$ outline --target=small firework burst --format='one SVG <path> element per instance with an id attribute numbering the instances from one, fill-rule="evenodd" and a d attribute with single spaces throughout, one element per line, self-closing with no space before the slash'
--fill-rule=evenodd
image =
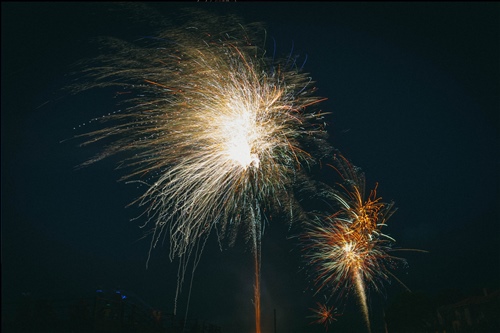
<path id="1" fill-rule="evenodd" d="M 336 308 L 332 306 L 328 306 L 325 304 L 317 302 L 317 307 L 309 309 L 314 313 L 310 318 L 316 319 L 310 324 L 320 324 L 325 326 L 325 330 L 328 331 L 329 326 L 338 319 L 335 318 L 340 315 L 336 313 Z"/>

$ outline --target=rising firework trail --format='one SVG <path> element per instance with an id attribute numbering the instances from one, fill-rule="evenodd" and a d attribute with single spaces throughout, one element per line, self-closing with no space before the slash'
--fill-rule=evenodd
<path id="1" fill-rule="evenodd" d="M 395 211 L 394 202 L 386 203 L 382 202 L 382 198 L 377 196 L 377 185 L 366 197 L 365 188 L 365 177 L 361 170 L 353 165 L 342 156 L 335 156 L 335 164 L 331 166 L 340 174 L 342 181 L 338 184 L 338 189 L 327 187 L 321 194 L 333 211 L 325 214 L 314 214 L 301 238 L 303 242 L 304 255 L 312 271 L 316 293 L 329 289 L 331 293 L 341 295 L 353 289 L 357 295 L 364 316 L 368 331 L 370 331 L 370 324 L 367 300 L 367 288 L 371 287 L 379 291 L 382 283 L 392 277 L 396 279 L 389 271 L 405 260 L 388 255 L 395 240 L 382 232 L 382 228 L 387 226 L 387 221 Z"/>
<path id="2" fill-rule="evenodd" d="M 122 111 L 90 121 L 102 123 L 99 128 L 78 136 L 85 139 L 84 145 L 97 142 L 107 142 L 103 151 L 85 164 L 90 164 L 112 155 L 125 153 L 124 165 L 130 170 L 123 179 L 146 184 L 146 191 L 135 203 L 144 208 L 145 225 L 151 226 L 151 251 L 166 235 L 170 245 L 170 260 L 180 259 L 175 307 L 190 262 L 194 271 L 209 235 L 214 229 L 218 237 L 232 245 L 239 230 L 243 230 L 252 246 L 255 269 L 255 305 L 256 331 L 260 332 L 260 275 L 262 224 L 266 219 L 265 211 L 291 211 L 295 204 L 291 187 L 301 170 L 315 161 L 306 149 L 318 144 L 324 137 L 324 130 L 318 125 L 323 115 L 310 109 L 323 99 L 315 97 L 311 77 L 295 68 L 295 61 L 267 59 L 257 36 L 265 36 L 265 31 L 258 25 L 241 25 L 237 19 L 230 17 L 212 17 L 203 12 L 203 19 L 160 33 L 156 38 L 146 38 L 132 43 L 111 39 L 104 40 L 112 52 L 93 60 L 86 72 L 86 83 L 76 84 L 76 90 L 113 87 L 118 98 L 125 99 Z"/>

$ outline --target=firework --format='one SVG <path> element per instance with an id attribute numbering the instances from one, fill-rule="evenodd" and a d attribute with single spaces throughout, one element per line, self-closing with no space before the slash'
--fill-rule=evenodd
<path id="1" fill-rule="evenodd" d="M 149 38 L 134 44 L 108 39 L 112 52 L 95 60 L 87 72 L 90 83 L 78 85 L 78 91 L 98 87 L 116 87 L 118 97 L 126 97 L 127 106 L 122 111 L 97 119 L 104 124 L 101 128 L 79 136 L 87 138 L 84 144 L 104 141 L 110 144 L 101 152 L 85 164 L 89 164 L 118 153 L 128 153 L 124 163 L 131 171 L 123 178 L 128 181 L 139 181 L 147 186 L 147 190 L 135 203 L 145 208 L 145 225 L 153 225 L 151 249 L 166 235 L 170 241 L 170 260 L 180 258 L 178 293 L 189 261 L 194 258 L 195 268 L 208 236 L 215 228 L 219 237 L 227 239 L 232 244 L 239 229 L 244 228 L 253 248 L 256 275 L 255 294 L 257 329 L 260 313 L 259 291 L 261 222 L 264 210 L 282 209 L 295 203 L 289 187 L 303 166 L 313 162 L 313 158 L 304 150 L 304 142 L 313 142 L 323 136 L 324 130 L 315 124 L 323 115 L 305 109 L 319 102 L 320 98 L 313 96 L 313 83 L 309 77 L 292 66 L 290 59 L 277 63 L 265 58 L 265 52 L 254 43 L 255 36 L 264 32 L 258 25 L 243 26 L 232 17 L 211 17 L 204 13 L 204 19 L 179 28 L 171 29 L 154 38 Z"/>
<path id="2" fill-rule="evenodd" d="M 335 317 L 339 315 L 336 313 L 336 309 L 332 306 L 328 306 L 324 304 L 317 302 L 317 308 L 311 309 L 309 309 L 315 313 L 310 317 L 316 319 L 311 323 L 314 324 L 320 324 L 325 326 L 325 330 L 328 331 L 328 327 L 332 322 L 337 320 Z"/>
<path id="3" fill-rule="evenodd" d="M 336 162 L 334 168 L 342 176 L 342 182 L 338 184 L 340 190 L 328 188 L 322 194 L 327 200 L 330 207 L 334 207 L 334 213 L 325 215 L 315 214 L 310 222 L 301 238 L 304 243 L 305 257 L 314 274 L 314 283 L 316 287 L 316 294 L 325 289 L 331 289 L 332 294 L 337 293 L 341 295 L 345 292 L 353 289 L 357 293 L 367 326 L 370 331 L 367 298 L 367 287 L 372 287 L 378 292 L 383 282 L 393 276 L 390 272 L 401 259 L 389 255 L 394 239 L 384 234 L 381 229 L 385 226 L 387 221 L 395 211 L 394 203 L 383 203 L 381 198 L 377 196 L 377 185 L 366 197 L 365 192 L 365 178 L 361 170 L 349 163 L 343 156 L 335 157 Z"/>

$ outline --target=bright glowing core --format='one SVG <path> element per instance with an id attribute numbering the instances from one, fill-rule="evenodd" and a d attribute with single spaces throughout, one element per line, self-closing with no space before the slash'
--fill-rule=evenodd
<path id="1" fill-rule="evenodd" d="M 226 120 L 224 128 L 226 139 L 225 150 L 229 158 L 230 159 L 236 162 L 245 169 L 251 166 L 259 169 L 260 161 L 259 156 L 255 151 L 259 135 L 258 132 L 258 128 L 254 116 L 252 120 L 252 112 L 241 112 L 235 119 Z"/>

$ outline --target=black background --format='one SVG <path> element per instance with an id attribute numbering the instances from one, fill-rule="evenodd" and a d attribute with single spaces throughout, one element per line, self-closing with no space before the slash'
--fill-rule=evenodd
<path id="1" fill-rule="evenodd" d="M 197 6 L 216 14 L 236 13 L 247 23 L 258 21 L 266 23 L 268 35 L 276 41 L 276 53 L 286 55 L 291 51 L 307 59 L 304 69 L 315 79 L 319 95 L 329 98 L 321 107 L 329 113 L 330 143 L 366 172 L 369 187 L 379 181 L 379 193 L 385 200 L 395 200 L 398 208 L 385 232 L 397 240 L 397 247 L 425 249 L 430 253 L 403 252 L 409 266 L 395 273 L 411 290 L 433 295 L 453 290 L 467 296 L 482 288 L 499 289 L 499 118 L 499 5 L 495 3 L 334 3 L 307 2 L 259 3 L 150 3 L 148 8 L 137 5 L 66 3 L 2 3 L 1 182 L 2 220 L 2 304 L 13 304 L 27 291 L 35 297 L 76 298 L 102 288 L 127 290 L 156 308 L 172 312 L 178 265 L 168 261 L 168 245 L 153 251 L 151 262 L 146 270 L 149 239 L 141 239 L 140 221 L 129 221 L 142 212 L 137 207 L 123 208 L 143 191 L 116 181 L 122 174 L 114 170 L 117 160 L 110 159 L 80 170 L 73 169 L 100 149 L 96 146 L 79 148 L 74 140 L 60 142 L 74 135 L 73 127 L 114 109 L 113 100 L 104 94 L 65 96 L 59 89 L 67 83 L 71 63 L 100 53 L 91 40 L 97 36 L 113 36 L 132 41 L 146 35 L 155 35 L 157 19 L 175 16 L 181 7 Z M 220 253 L 214 236 L 209 241 L 194 278 L 189 315 L 221 326 L 223 332 L 252 332 L 254 319 L 252 303 L 253 277 L 252 256 L 244 241 Z M 277 314 L 278 332 L 324 332 L 323 326 L 311 325 L 310 310 L 322 295 L 313 296 L 300 261 L 300 252 L 285 224 L 273 220 L 265 229 L 262 254 L 262 332 L 273 331 L 273 309 Z M 382 330 L 383 309 L 404 289 L 395 282 L 387 286 L 384 294 L 370 293 L 373 332 Z M 353 298 L 332 328 L 338 332 L 363 330 L 363 322 Z M 186 311 L 187 286 L 179 301 L 179 311 Z"/>

